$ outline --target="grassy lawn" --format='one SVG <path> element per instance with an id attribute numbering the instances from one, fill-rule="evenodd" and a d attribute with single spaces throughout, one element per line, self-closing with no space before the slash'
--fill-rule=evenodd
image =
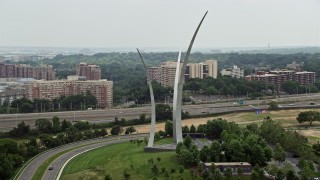
<path id="1" fill-rule="evenodd" d="M 177 168 L 180 166 L 177 161 L 175 152 L 147 153 L 143 152 L 144 144 L 139 145 L 128 142 L 127 143 L 117 144 L 96 149 L 80 155 L 71 161 L 67 166 L 63 174 L 63 180 L 84 179 L 104 179 L 105 175 L 108 174 L 114 179 L 125 179 L 123 175 L 125 168 L 130 175 L 130 179 L 137 179 L 141 180 L 146 179 L 152 179 L 154 175 L 151 170 L 151 164 L 147 163 L 149 159 L 153 159 L 154 163 L 158 166 L 160 173 L 157 176 L 158 179 L 164 179 L 164 173 L 161 172 L 162 167 L 169 173 L 170 179 L 180 179 L 180 175 Z M 182 175 L 182 179 L 191 179 L 189 170 L 185 170 Z M 158 143 L 169 143 L 171 138 L 167 138 L 158 141 Z M 171 173 L 171 169 L 175 169 L 175 173 Z M 156 159 L 160 157 L 160 162 Z"/>
<path id="2" fill-rule="evenodd" d="M 163 138 L 159 140 L 154 142 L 155 145 L 169 144 L 173 143 L 173 138 L 171 137 L 166 137 L 168 138 Z"/>

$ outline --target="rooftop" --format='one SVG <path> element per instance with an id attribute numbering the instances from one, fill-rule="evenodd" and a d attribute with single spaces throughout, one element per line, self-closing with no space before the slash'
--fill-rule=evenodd
<path id="1" fill-rule="evenodd" d="M 251 166 L 251 164 L 247 162 L 213 162 L 211 163 L 204 163 L 205 166 L 211 166 L 213 164 L 216 166 L 236 166 L 236 165 L 240 166 L 247 165 Z"/>

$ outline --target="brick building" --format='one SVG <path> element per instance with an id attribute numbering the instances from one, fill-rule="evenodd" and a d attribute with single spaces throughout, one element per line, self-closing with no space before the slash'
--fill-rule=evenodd
<path id="1" fill-rule="evenodd" d="M 107 108 L 105 107 L 111 108 L 113 103 L 113 82 L 105 80 L 85 80 L 87 81 L 80 80 L 76 80 L 74 76 L 70 76 L 67 80 L 58 80 L 50 81 L 36 80 L 26 85 L 26 98 L 31 100 L 38 99 L 46 99 L 51 100 L 55 98 L 59 98 L 61 96 L 66 96 L 82 94 L 89 92 L 96 97 L 98 102 L 98 106 L 102 108 Z"/>
<path id="2" fill-rule="evenodd" d="M 54 80 L 55 78 L 55 74 L 51 65 L 42 65 L 35 67 L 25 64 L 0 64 L 0 78 L 33 78 L 38 80 L 42 79 L 49 80 Z"/>
<path id="3" fill-rule="evenodd" d="M 81 76 L 86 76 L 87 80 L 97 80 L 101 79 L 101 70 L 100 66 L 89 64 L 82 62 L 76 66 L 76 75 Z"/>
<path id="4" fill-rule="evenodd" d="M 274 71 L 270 71 L 269 73 L 263 72 L 257 72 L 256 74 L 252 75 L 247 75 L 245 78 L 250 81 L 254 80 L 262 82 L 266 84 L 272 84 L 276 85 L 277 89 L 281 91 L 281 84 L 286 81 L 296 81 L 301 85 L 303 85 L 314 84 L 316 79 L 316 73 L 314 72 L 306 72 L 308 71 L 297 72 L 289 70 L 278 70 Z"/>

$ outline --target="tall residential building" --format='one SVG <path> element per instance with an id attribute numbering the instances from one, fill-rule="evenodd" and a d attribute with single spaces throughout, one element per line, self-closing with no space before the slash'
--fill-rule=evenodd
<path id="1" fill-rule="evenodd" d="M 291 80 L 292 81 L 296 81 L 301 85 L 315 84 L 316 74 L 315 72 L 306 72 L 308 71 L 297 72 L 290 70 L 277 70 L 275 71 L 270 71 L 269 73 L 261 72 L 257 72 L 257 73 L 253 75 L 249 75 L 245 76 L 246 79 L 251 81 L 252 80 L 259 81 L 268 84 L 272 84 L 276 85 L 277 89 L 281 91 L 281 85 L 283 82 Z"/>
<path id="2" fill-rule="evenodd" d="M 234 64 L 232 68 L 224 69 L 221 71 L 221 75 L 224 76 L 230 76 L 238 78 L 243 78 L 244 76 L 244 70 L 240 68 L 235 65 Z"/>
<path id="3" fill-rule="evenodd" d="M 42 65 L 35 67 L 25 64 L 0 64 L 0 78 L 32 78 L 40 80 L 40 79 L 49 80 L 54 80 L 55 78 L 55 74 L 51 65 Z"/>
<path id="4" fill-rule="evenodd" d="M 101 70 L 100 66 L 89 64 L 82 62 L 80 64 L 76 66 L 76 75 L 81 76 L 86 76 L 87 80 L 97 80 L 101 79 Z"/>
<path id="5" fill-rule="evenodd" d="M 148 73 L 148 77 L 152 80 L 154 80 L 167 88 L 168 86 L 173 87 L 174 85 L 175 77 L 177 62 L 168 61 L 163 63 L 160 66 L 156 67 L 149 67 L 147 71 Z M 217 78 L 217 61 L 215 60 L 208 60 L 202 63 L 191 63 L 187 64 L 186 70 L 185 73 L 185 79 L 194 78 L 198 78 L 202 79 L 206 77 L 210 77 Z M 180 68 L 182 66 L 182 62 L 181 64 Z"/>
<path id="6" fill-rule="evenodd" d="M 113 81 L 101 80 L 86 80 L 88 81 L 77 80 L 74 76 L 70 76 L 67 80 L 56 80 L 52 81 L 36 80 L 26 85 L 26 98 L 31 100 L 38 99 L 46 99 L 51 100 L 57 98 L 61 96 L 66 96 L 82 94 L 89 92 L 96 97 L 98 102 L 98 106 L 103 108 L 107 107 L 111 108 L 113 103 Z"/>

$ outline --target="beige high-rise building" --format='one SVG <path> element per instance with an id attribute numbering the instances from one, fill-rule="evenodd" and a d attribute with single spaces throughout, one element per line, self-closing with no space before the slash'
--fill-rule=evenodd
<path id="1" fill-rule="evenodd" d="M 239 78 L 243 78 L 244 76 L 244 70 L 240 68 L 235 65 L 234 64 L 232 68 L 224 69 L 221 71 L 221 75 L 224 76 L 229 76 Z"/>
<path id="2" fill-rule="evenodd" d="M 108 107 L 112 107 L 113 99 L 113 81 L 101 80 L 88 80 L 84 81 L 78 80 L 74 76 L 70 76 L 67 80 L 54 80 L 52 81 L 36 80 L 26 85 L 26 98 L 31 100 L 38 99 L 46 99 L 51 100 L 57 98 L 61 96 L 66 96 L 82 94 L 89 92 L 96 97 L 98 102 L 98 106 L 103 108 Z"/>
<path id="3" fill-rule="evenodd" d="M 150 79 L 155 81 L 166 87 L 171 86 L 169 87 L 173 87 L 174 85 L 176 69 L 177 62 L 169 61 L 162 63 L 160 66 L 156 67 L 152 67 L 148 68 L 148 75 Z M 208 60 L 202 63 L 191 63 L 187 64 L 187 65 L 185 73 L 185 79 L 194 78 L 198 78 L 202 79 L 206 77 L 210 77 L 217 78 L 217 61 L 215 60 Z M 181 64 L 180 68 L 181 66 L 182 68 L 182 62 Z"/>

